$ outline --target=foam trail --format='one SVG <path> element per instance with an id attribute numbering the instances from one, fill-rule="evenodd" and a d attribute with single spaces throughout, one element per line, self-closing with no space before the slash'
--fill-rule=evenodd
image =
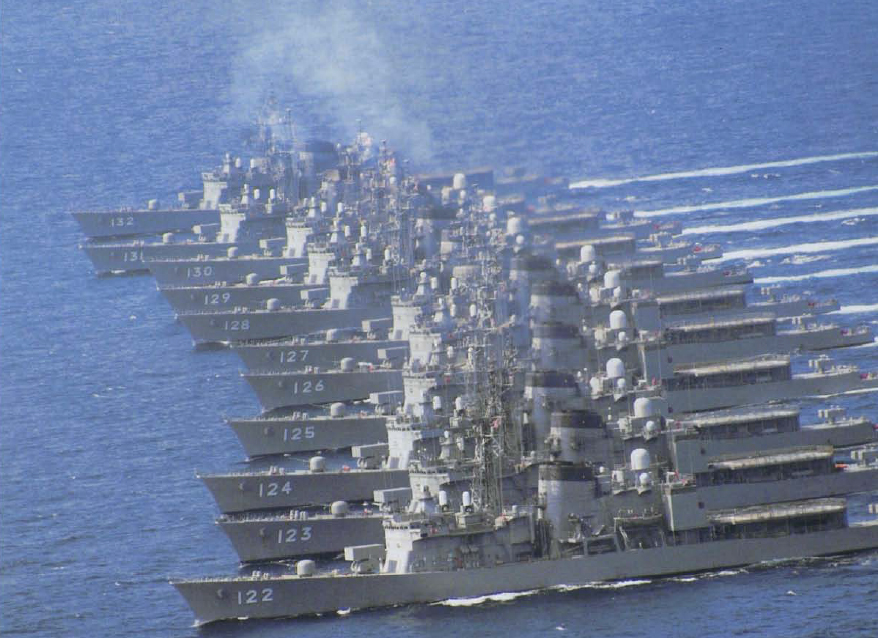
<path id="1" fill-rule="evenodd" d="M 695 212 L 756 207 L 763 206 L 785 201 L 797 201 L 847 196 L 865 192 L 878 190 L 878 185 L 856 187 L 834 190 L 808 192 L 783 196 L 735 200 L 694 205 L 684 205 L 649 211 L 636 211 L 634 217 L 647 218 L 664 216 L 674 214 Z"/>
<path id="2" fill-rule="evenodd" d="M 820 253 L 856 247 L 874 245 L 878 244 L 878 237 L 868 237 L 856 239 L 833 241 L 825 241 L 778 247 L 749 249 L 726 252 L 721 258 L 714 260 L 714 263 L 738 259 L 753 259 L 780 255 L 800 253 Z"/>
<path id="3" fill-rule="evenodd" d="M 878 152 L 874 151 L 849 153 L 801 158 L 797 159 L 724 167 L 717 167 L 659 174 L 629 178 L 581 180 L 570 184 L 570 188 L 604 188 L 638 182 L 650 182 L 699 177 L 711 177 L 733 175 L 760 169 L 793 167 L 817 163 L 856 159 L 866 159 L 878 157 Z"/>
<path id="4" fill-rule="evenodd" d="M 818 254 L 814 255 L 793 255 L 782 260 L 780 263 L 787 265 L 802 265 L 818 261 L 822 261 L 830 258 L 830 254 Z"/>
<path id="5" fill-rule="evenodd" d="M 878 215 L 878 207 L 852 209 L 806 215 L 793 216 L 724 225 L 709 225 L 689 228 L 683 230 L 682 235 L 717 233 L 748 232 L 769 229 L 796 223 L 806 223 L 842 220 L 860 216 L 864 217 Z"/>
<path id="6" fill-rule="evenodd" d="M 812 398 L 823 399 L 835 397 L 840 396 L 847 396 L 871 393 L 878 392 L 878 388 L 870 387 L 865 387 L 867 388 L 862 388 L 844 391 L 829 395 L 816 395 Z"/>
<path id="7" fill-rule="evenodd" d="M 630 587 L 634 587 L 649 584 L 653 581 L 646 579 L 634 579 L 632 580 L 615 581 L 603 583 L 595 583 L 589 586 L 594 589 L 620 589 Z"/>
<path id="8" fill-rule="evenodd" d="M 858 305 L 850 305 L 842 306 L 840 309 L 828 314 L 854 314 L 878 312 L 878 304 L 867 305 L 863 304 Z"/>
<path id="9" fill-rule="evenodd" d="M 455 598 L 443 600 L 432 604 L 455 607 L 466 607 L 484 604 L 487 602 L 508 602 L 520 597 L 533 595 L 539 593 L 539 589 L 516 592 L 510 592 L 493 594 L 468 598 Z"/>
<path id="10" fill-rule="evenodd" d="M 585 589 L 619 589 L 644 585 L 653 583 L 648 579 L 635 579 L 633 580 L 615 581 L 603 582 L 599 581 L 577 585 L 558 585 L 550 587 L 550 590 L 564 592 L 575 591 Z"/>
<path id="11" fill-rule="evenodd" d="M 800 275 L 782 276 L 760 278 L 754 279 L 754 284 L 759 285 L 766 285 L 780 283 L 804 281 L 812 278 L 817 279 L 841 277 L 863 274 L 878 273 L 878 265 L 867 266 L 855 268 L 833 269 Z"/>

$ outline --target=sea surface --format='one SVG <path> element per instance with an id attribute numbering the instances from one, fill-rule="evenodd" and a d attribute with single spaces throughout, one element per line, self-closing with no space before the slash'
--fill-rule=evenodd
<path id="1" fill-rule="evenodd" d="M 149 277 L 96 278 L 77 243 L 82 239 L 70 210 L 142 205 L 153 196 L 170 205 L 177 191 L 199 185 L 199 172 L 218 164 L 225 150 L 248 156 L 254 111 L 270 92 L 293 110 L 298 134 L 349 140 L 360 125 L 410 157 L 412 169 L 517 165 L 570 179 L 588 189 L 591 204 L 610 210 L 629 208 L 648 218 L 683 220 L 691 239 L 724 243 L 727 263 L 749 264 L 759 284 L 839 299 L 843 325 L 878 324 L 878 10 L 875 0 L 593 2 L 275 2 L 1 1 L 0 6 L 0 632 L 5 636 L 474 636 L 497 635 L 668 636 L 876 636 L 878 553 L 677 578 L 397 608 L 301 621 L 230 623 L 196 630 L 189 608 L 167 583 L 169 576 L 234 573 L 238 566 L 231 547 L 213 521 L 216 506 L 193 472 L 238 467 L 244 455 L 222 416 L 254 414 L 258 409 L 231 352 L 197 352 Z M 868 346 L 835 353 L 836 360 L 878 370 L 878 347 Z M 851 413 L 878 418 L 878 394 L 840 397 Z M 806 422 L 816 415 L 815 403 L 805 405 Z"/>

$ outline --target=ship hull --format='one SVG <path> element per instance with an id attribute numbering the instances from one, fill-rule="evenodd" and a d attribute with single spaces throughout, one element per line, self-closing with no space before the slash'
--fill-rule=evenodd
<path id="1" fill-rule="evenodd" d="M 727 509 L 772 503 L 776 503 L 806 499 L 840 496 L 878 490 L 878 467 L 869 467 L 839 471 L 826 475 L 809 476 L 784 480 L 707 486 L 698 488 L 699 500 L 704 503 L 704 507 L 710 510 Z"/>
<path id="2" fill-rule="evenodd" d="M 789 318 L 797 316 L 802 316 L 826 314 L 837 310 L 841 307 L 837 300 L 830 300 L 819 302 L 810 301 L 806 299 L 792 299 L 773 302 L 757 302 L 747 307 L 761 312 L 765 311 L 774 313 L 779 318 Z"/>
<path id="3" fill-rule="evenodd" d="M 235 244 L 223 243 L 173 243 L 167 244 L 159 242 L 149 243 L 136 241 L 105 243 L 87 242 L 81 246 L 91 261 L 97 273 L 149 271 L 149 262 L 155 259 L 197 259 L 200 255 L 204 258 L 213 258 L 225 256 L 229 248 Z"/>
<path id="4" fill-rule="evenodd" d="M 275 311 L 183 313 L 177 317 L 189 331 L 195 343 L 210 343 L 229 342 L 256 339 L 272 339 L 311 334 L 333 328 L 360 328 L 363 320 L 388 318 L 391 312 L 389 308 L 378 305 L 366 308 L 336 309 L 282 309 Z"/>
<path id="5" fill-rule="evenodd" d="M 633 280 L 625 283 L 631 288 L 640 288 L 651 291 L 654 295 L 676 294 L 716 287 L 747 284 L 752 283 L 753 279 L 752 274 L 746 271 L 728 273 L 721 270 L 710 270 L 701 272 L 670 273 L 662 277 L 646 280 Z"/>
<path id="6" fill-rule="evenodd" d="M 682 259 L 694 260 L 699 263 L 704 261 L 721 258 L 723 254 L 722 249 L 718 245 L 708 246 L 700 250 L 696 250 L 693 245 L 686 245 L 640 250 L 635 254 L 640 257 L 656 259 L 660 259 L 664 264 L 671 265 L 677 264 Z"/>
<path id="7" fill-rule="evenodd" d="M 162 286 L 158 289 L 172 307 L 176 313 L 229 311 L 239 308 L 250 310 L 264 309 L 269 299 L 277 299 L 282 307 L 294 308 L 304 305 L 301 292 L 326 286 L 310 284 L 294 284 L 279 280 L 274 280 L 262 284 L 252 285 L 239 284 L 235 285 L 218 284 L 205 286 Z"/>
<path id="8" fill-rule="evenodd" d="M 683 440 L 674 440 L 671 449 L 673 466 L 689 473 L 693 473 L 707 471 L 710 459 L 723 456 L 748 454 L 788 448 L 813 446 L 830 445 L 836 448 L 859 446 L 876 442 L 878 432 L 870 421 L 864 419 L 850 424 L 823 424 L 815 426 L 807 426 L 794 431 L 737 438 L 711 439 L 692 438 Z"/>
<path id="9" fill-rule="evenodd" d="M 267 561 L 339 553 L 344 552 L 344 547 L 353 544 L 384 544 L 383 516 L 378 514 L 338 516 L 325 516 L 295 519 L 287 517 L 261 518 L 246 520 L 220 519 L 216 522 L 229 539 L 242 562 Z"/>
<path id="10" fill-rule="evenodd" d="M 619 235 L 623 234 L 632 235 L 638 240 L 645 240 L 658 231 L 666 230 L 672 234 L 679 234 L 681 226 L 676 222 L 670 222 L 658 228 L 656 224 L 648 220 L 635 220 L 630 222 L 614 223 L 603 223 L 597 228 L 591 227 L 576 229 L 565 228 L 563 225 L 557 228 L 540 229 L 540 232 L 546 235 L 562 236 L 569 241 L 585 241 L 592 239 Z"/>
<path id="11" fill-rule="evenodd" d="M 229 419 L 229 424 L 236 434 L 249 458 L 277 454 L 287 454 L 349 447 L 353 445 L 363 445 L 387 442 L 386 418 L 382 416 L 348 416 L 350 417 L 319 419 L 295 419 L 291 418 L 261 419 Z"/>
<path id="12" fill-rule="evenodd" d="M 760 316 L 770 313 L 779 319 L 788 319 L 800 316 L 808 316 L 824 314 L 835 311 L 840 307 L 837 301 L 830 301 L 817 303 L 803 299 L 792 299 L 773 302 L 758 302 L 744 307 L 740 307 L 694 313 L 672 312 L 662 312 L 662 318 L 671 321 L 684 320 L 693 322 L 734 317 Z"/>
<path id="13" fill-rule="evenodd" d="M 426 603 L 455 598 L 477 597 L 504 592 L 528 591 L 564 586 L 578 586 L 597 582 L 667 576 L 721 569 L 769 561 L 857 552 L 878 547 L 878 524 L 866 524 L 833 531 L 768 538 L 730 540 L 557 559 L 505 564 L 487 568 L 446 572 L 297 577 L 293 576 L 176 581 L 172 583 L 188 602 L 200 624 L 226 619 L 289 617 L 404 604 Z"/>
<path id="14" fill-rule="evenodd" d="M 349 357 L 358 362 L 377 363 L 382 360 L 381 351 L 401 348 L 408 352 L 408 342 L 399 340 L 394 341 L 382 340 L 362 340 L 356 341 L 306 343 L 305 344 L 285 343 L 268 344 L 260 343 L 238 343 L 233 346 L 234 351 L 239 355 L 248 369 L 253 370 L 269 369 L 276 370 L 300 370 L 311 365 L 323 368 L 337 368 L 341 360 Z"/>
<path id="15" fill-rule="evenodd" d="M 74 212 L 73 215 L 85 235 L 92 238 L 104 238 L 137 235 L 152 235 L 177 231 L 189 231 L 194 225 L 220 223 L 220 215 L 218 210 L 200 209 L 167 209 L 161 210 L 114 211 L 86 212 Z"/>
<path id="16" fill-rule="evenodd" d="M 624 236 L 620 237 L 620 241 L 616 245 L 605 248 L 599 243 L 599 238 L 595 244 L 591 244 L 600 258 L 607 261 L 618 261 L 637 257 L 651 259 L 660 259 L 664 264 L 671 265 L 677 264 L 683 258 L 694 259 L 700 262 L 722 257 L 723 253 L 722 248 L 718 245 L 713 245 L 697 248 L 690 244 L 665 247 L 637 248 L 635 236 L 629 235 L 629 241 L 624 241 Z M 555 245 L 558 254 L 569 259 L 575 259 L 579 257 L 582 246 L 589 244 L 588 240 L 561 242 Z"/>
<path id="17" fill-rule="evenodd" d="M 836 327 L 825 327 L 818 329 L 801 330 L 782 332 L 774 335 L 733 340 L 666 345 L 655 348 L 641 348 L 641 369 L 645 378 L 660 378 L 671 373 L 674 365 L 711 362 L 752 357 L 768 353 L 785 354 L 801 351 L 813 351 L 856 346 L 872 342 L 874 338 L 870 330 L 858 331 L 843 331 Z"/>
<path id="18" fill-rule="evenodd" d="M 380 469 L 342 472 L 299 472 L 283 474 L 251 474 L 209 475 L 201 477 L 223 513 L 231 513 L 266 509 L 300 507 L 311 505 L 325 505 L 337 500 L 354 501 L 372 501 L 374 490 L 409 486 L 408 470 L 386 470 Z"/>
<path id="19" fill-rule="evenodd" d="M 691 322 L 701 322 L 714 320 L 727 319 L 732 317 L 741 318 L 763 316 L 768 313 L 772 314 L 779 320 L 787 320 L 794 317 L 826 314 L 839 309 L 839 303 L 835 300 L 818 303 L 804 299 L 793 299 L 774 302 L 761 302 L 746 306 L 738 306 L 719 309 L 689 312 L 661 309 L 660 319 L 666 322 L 686 321 Z M 607 303 L 596 306 L 587 306 L 584 311 L 584 318 L 589 326 L 607 325 L 609 321 L 609 313 L 616 308 Z M 644 322 L 639 319 L 636 322 L 641 330 L 659 330 L 662 326 L 659 320 Z"/>
<path id="20" fill-rule="evenodd" d="M 402 374 L 400 370 L 375 369 L 366 371 L 321 373 L 317 372 L 247 373 L 243 375 L 254 391 L 260 404 L 266 412 L 279 408 L 367 399 L 371 393 L 403 390 Z"/>
<path id="21" fill-rule="evenodd" d="M 280 267 L 285 266 L 301 274 L 307 270 L 308 262 L 306 258 L 281 257 L 245 257 L 172 260 L 153 260 L 147 262 L 150 271 L 156 279 L 159 286 L 206 285 L 219 282 L 234 283 L 243 282 L 248 274 L 255 274 L 264 279 L 275 279 L 281 277 Z"/>
<path id="22" fill-rule="evenodd" d="M 799 375 L 790 380 L 738 386 L 666 391 L 662 392 L 672 413 L 680 413 L 701 411 L 809 397 L 834 395 L 850 391 L 873 389 L 878 388 L 878 378 L 862 379 L 857 371 L 836 373 L 815 373 Z"/>

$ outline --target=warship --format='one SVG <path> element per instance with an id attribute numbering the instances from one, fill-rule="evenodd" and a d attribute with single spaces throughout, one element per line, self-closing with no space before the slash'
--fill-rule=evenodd
<path id="1" fill-rule="evenodd" d="M 241 561 L 260 563 L 268 561 L 320 556 L 332 557 L 344 551 L 349 539 L 354 538 L 369 544 L 384 543 L 383 516 L 402 511 L 400 504 L 411 502 L 411 489 L 407 487 L 378 490 L 374 491 L 375 507 L 353 507 L 345 501 L 335 501 L 327 507 L 293 509 L 282 514 L 264 514 L 258 513 L 224 514 L 215 521 L 229 539 Z"/>
<path id="2" fill-rule="evenodd" d="M 790 319 L 798 317 L 825 314 L 839 310 L 838 300 L 817 300 L 794 294 L 778 294 L 776 289 L 763 288 L 755 300 L 747 302 L 747 291 L 741 287 L 721 287 L 684 293 L 654 296 L 658 319 L 670 319 L 676 317 L 686 317 L 696 320 L 712 318 L 719 319 L 729 316 L 740 316 L 752 313 L 758 314 L 770 313 L 779 319 Z M 639 300 L 635 302 L 645 320 L 647 301 Z"/>
<path id="3" fill-rule="evenodd" d="M 321 295 L 317 294 L 300 308 L 281 307 L 279 302 L 269 299 L 265 308 L 252 310 L 238 309 L 230 311 L 206 311 L 177 314 L 177 318 L 189 331 L 195 344 L 220 343 L 231 343 L 239 341 L 264 340 L 312 334 L 325 329 L 347 329 L 360 327 L 363 321 L 390 319 L 391 311 L 389 299 L 378 305 L 358 305 L 351 307 L 333 307 L 334 300 L 330 299 L 325 308 L 318 305 Z M 325 287 L 321 296 L 325 299 Z"/>
<path id="4" fill-rule="evenodd" d="M 386 338 L 386 331 L 380 330 L 380 321 L 366 320 L 362 324 L 363 329 L 330 329 L 322 333 L 270 340 L 239 341 L 231 344 L 232 349 L 241 359 L 250 371 L 265 369 L 301 370 L 311 366 L 327 369 L 340 365 L 343 358 L 348 357 L 358 362 L 379 362 L 408 358 L 409 341 L 395 334 L 393 339 Z"/>
<path id="5" fill-rule="evenodd" d="M 657 223 L 652 221 L 635 219 L 632 211 L 614 211 L 602 216 L 598 211 L 579 211 L 573 206 L 562 212 L 557 209 L 543 212 L 537 209 L 528 219 L 537 244 L 544 240 L 552 243 L 557 237 L 565 237 L 569 240 L 588 240 L 596 238 L 621 234 L 631 234 L 637 239 L 646 239 L 653 233 L 660 232 L 678 235 L 682 229 L 681 223 L 674 221 Z"/>
<path id="6" fill-rule="evenodd" d="M 141 238 L 123 242 L 90 242 L 80 246 L 90 259 L 97 275 L 149 273 L 149 256 L 157 242 L 149 243 Z M 163 234 L 169 241 L 163 244 L 162 257 L 180 260 L 185 257 L 196 258 L 209 258 L 226 255 L 230 248 L 237 248 L 236 244 L 228 243 L 198 242 L 189 241 L 178 243 L 171 243 L 172 233 Z M 204 231 L 200 225 L 195 225 L 187 235 L 196 238 L 201 237 Z M 197 245 L 197 252 L 193 253 L 192 248 Z"/>
<path id="7" fill-rule="evenodd" d="M 631 289 L 646 289 L 658 294 L 684 293 L 711 287 L 753 283 L 752 275 L 744 269 L 729 268 L 725 269 L 686 265 L 676 270 L 666 271 L 664 264 L 660 260 L 650 259 L 635 259 L 629 261 L 614 263 L 607 263 L 603 268 L 598 267 L 594 273 L 590 269 L 588 275 L 582 283 L 587 283 L 589 288 L 614 290 L 620 287 Z"/>
<path id="8" fill-rule="evenodd" d="M 405 469 L 390 469 L 378 467 L 381 450 L 375 450 L 382 444 L 376 444 L 369 446 L 354 446 L 353 455 L 360 464 L 357 473 L 345 467 L 327 472 L 324 457 L 316 456 L 311 458 L 308 470 L 287 470 L 276 465 L 262 471 L 235 472 L 223 474 L 205 474 L 199 476 L 213 496 L 221 512 L 228 513 L 319 505 L 338 500 L 353 502 L 371 501 L 375 490 L 409 486 L 408 473 Z"/>
<path id="9" fill-rule="evenodd" d="M 663 395 L 671 412 L 690 412 L 803 397 L 827 397 L 848 392 L 878 388 L 878 375 L 874 372 L 861 373 L 854 365 L 833 365 L 827 354 L 808 360 L 810 372 L 793 375 L 789 355 L 763 355 L 758 357 L 731 362 L 683 365 L 675 366 L 673 376 L 662 380 Z"/>
<path id="10" fill-rule="evenodd" d="M 613 235 L 595 238 L 554 242 L 554 248 L 559 257 L 568 259 L 582 254 L 584 250 L 605 261 L 613 261 L 629 259 L 636 253 L 645 258 L 660 259 L 665 265 L 673 265 L 686 261 L 696 263 L 721 258 L 723 253 L 720 244 L 706 244 L 694 243 L 677 239 L 667 232 L 649 234 L 648 240 L 638 240 L 634 234 Z"/>
<path id="11" fill-rule="evenodd" d="M 116 211 L 77 211 L 72 213 L 84 234 L 91 239 L 113 239 L 123 237 L 156 235 L 176 231 L 187 231 L 198 224 L 211 224 L 219 222 L 219 209 L 207 209 L 197 206 L 201 193 L 179 193 L 182 208 L 160 209 L 158 200 L 150 200 L 146 208 L 121 209 Z"/>
<path id="12" fill-rule="evenodd" d="M 237 436 L 248 458 L 332 450 L 387 441 L 386 418 L 393 405 L 388 395 L 369 396 L 376 402 L 333 402 L 327 409 L 295 410 L 247 418 L 229 418 L 228 423 Z"/>
<path id="13" fill-rule="evenodd" d="M 433 175 L 410 174 L 396 154 L 361 131 L 351 144 L 275 142 L 272 133 L 288 119 L 273 117 L 264 130 L 265 149 L 248 164 L 228 154 L 220 167 L 202 174 L 202 190 L 182 195 L 180 210 L 153 209 L 115 226 L 113 213 L 80 215 L 96 270 L 147 268 L 196 344 L 227 343 L 239 356 L 264 413 L 228 419 L 250 463 L 248 469 L 198 474 L 220 510 L 217 523 L 242 563 L 258 563 L 252 575 L 172 580 L 202 624 L 224 619 L 290 617 L 507 592 L 573 587 L 591 582 L 698 572 L 764 561 L 851 552 L 878 547 L 878 521 L 866 521 L 848 495 L 878 493 L 878 440 L 874 423 L 835 406 L 819 410 L 817 423 L 800 424 L 803 409 L 828 396 L 878 390 L 878 374 L 833 364 L 826 354 L 810 360 L 807 373 L 793 373 L 800 353 L 867 344 L 875 340 L 869 328 L 817 322 L 812 317 L 838 309 L 838 303 L 754 288 L 746 268 L 708 266 L 723 247 L 680 240 L 681 224 L 636 220 L 630 211 L 594 211 L 566 180 L 484 168 Z M 342 555 L 352 573 L 338 571 Z"/>
<path id="14" fill-rule="evenodd" d="M 596 287 L 589 289 L 590 302 L 585 309 L 585 321 L 593 328 L 609 325 L 609 314 L 616 309 L 624 311 L 630 322 L 645 331 L 659 331 L 665 323 L 681 321 L 704 322 L 773 314 L 779 321 L 788 322 L 800 317 L 811 317 L 836 311 L 840 308 L 837 300 L 819 300 L 795 294 L 777 294 L 776 290 L 764 289 L 754 294 L 743 286 L 721 286 L 666 295 L 653 295 L 651 291 Z"/>
<path id="15" fill-rule="evenodd" d="M 305 272 L 308 263 L 306 258 L 272 254 L 272 250 L 267 248 L 260 254 L 240 255 L 236 247 L 230 247 L 223 256 L 206 256 L 194 259 L 157 259 L 149 262 L 148 269 L 155 278 L 159 286 L 183 285 L 197 282 L 203 285 L 215 284 L 219 282 L 234 283 L 243 282 L 250 273 L 262 278 L 276 278 L 281 276 L 281 267 L 285 270 L 284 274 L 291 275 Z"/>
<path id="16" fill-rule="evenodd" d="M 596 328 L 591 332 L 598 359 L 604 361 L 614 357 L 620 358 L 627 367 L 636 367 L 644 378 L 662 378 L 672 375 L 675 367 L 684 364 L 705 363 L 752 357 L 767 353 L 810 352 L 869 344 L 875 340 L 870 327 L 841 328 L 835 323 L 818 324 L 807 322 L 797 317 L 789 328 L 779 328 L 775 315 L 751 315 L 692 322 L 688 321 L 667 322 L 661 331 L 639 330 L 636 337 L 630 337 L 627 317 L 621 309 L 610 312 L 609 326 Z"/>
<path id="17" fill-rule="evenodd" d="M 878 387 L 878 372 L 861 372 L 853 365 L 833 365 L 827 355 L 808 360 L 809 372 L 793 374 L 791 356 L 767 354 L 747 359 L 681 365 L 673 367 L 670 373 L 661 378 L 644 379 L 630 369 L 617 357 L 607 360 L 603 369 L 597 371 L 586 380 L 584 375 L 568 373 L 557 375 L 551 380 L 553 394 L 568 397 L 589 396 L 596 410 L 606 417 L 625 416 L 633 410 L 638 400 L 652 398 L 665 415 L 712 410 L 730 407 L 782 401 L 789 399 L 826 398 L 842 394 L 875 391 Z"/>
<path id="18" fill-rule="evenodd" d="M 862 345 L 874 342 L 874 336 L 868 325 L 845 329 L 834 323 L 817 324 L 803 321 L 799 318 L 794 319 L 792 328 L 779 329 L 776 317 L 771 314 L 737 319 L 733 318 L 708 322 L 690 322 L 668 323 L 659 335 L 641 335 L 638 343 L 645 375 L 652 376 L 656 366 L 647 364 L 647 357 L 653 356 L 657 361 L 664 357 L 666 363 L 681 364 L 753 356 L 762 353 L 774 352 L 815 351 Z M 734 348 L 728 345 L 733 341 L 738 345 Z"/>
<path id="19" fill-rule="evenodd" d="M 864 419 L 845 419 L 839 409 L 825 411 L 826 423 L 800 428 L 796 408 L 760 408 L 696 415 L 678 423 L 664 420 L 649 400 L 641 400 L 634 418 L 619 421 L 618 435 L 610 435 L 606 421 L 587 411 L 553 413 L 546 454 L 535 464 L 535 503 L 504 508 L 490 504 L 519 499 L 492 472 L 499 467 L 504 444 L 506 416 L 489 412 L 476 436 L 476 473 L 456 472 L 473 488 L 455 499 L 447 488 L 434 491 L 416 475 L 430 474 L 429 468 L 412 466 L 411 488 L 375 489 L 374 501 L 392 506 L 350 514 L 348 504 L 334 501 L 326 512 L 223 516 L 218 521 L 244 561 L 299 557 L 294 574 L 174 581 L 202 623 L 227 618 L 292 616 L 509 591 L 567 586 L 602 580 L 694 572 L 776 558 L 853 551 L 878 544 L 878 523 L 847 525 L 845 500 L 829 496 L 876 489 L 878 449 L 868 445 L 850 453 L 860 464 L 840 470 L 833 460 L 835 446 L 875 444 L 875 425 Z M 336 569 L 318 574 L 315 563 L 301 556 L 337 551 L 348 525 L 371 526 L 360 538 L 372 542 L 343 549 L 353 574 L 341 576 Z M 584 459 L 609 459 L 620 442 L 631 461 L 612 470 Z M 297 541 L 322 525 L 323 536 L 313 552 Z M 445 460 L 467 456 L 461 445 L 442 445 Z M 395 579 L 402 576 L 413 590 L 401 597 Z M 449 573 L 465 585 L 450 590 Z M 456 415 L 467 412 L 463 401 L 455 401 Z M 361 581 L 381 591 L 366 595 Z M 454 488 L 446 476 L 440 486 Z M 278 486 L 288 477 L 278 472 Z M 800 440 L 799 432 L 816 433 Z"/>
<path id="20" fill-rule="evenodd" d="M 345 357 L 336 369 L 322 370 L 309 367 L 303 370 L 286 371 L 265 371 L 247 372 L 242 375 L 253 389 L 262 408 L 267 412 L 280 408 L 335 402 L 363 400 L 376 393 L 402 391 L 402 379 L 400 371 L 389 367 L 379 367 L 367 362 L 357 363 L 353 358 Z"/>
<path id="21" fill-rule="evenodd" d="M 613 534 L 603 534 L 574 555 L 551 557 L 550 540 L 540 531 L 535 513 L 517 511 L 492 518 L 466 511 L 408 517 L 384 528 L 388 549 L 382 544 L 347 547 L 344 555 L 359 571 L 348 575 L 315 573 L 312 562 L 299 561 L 296 575 L 272 575 L 256 572 L 252 576 L 232 579 L 173 581 L 202 624 L 222 619 L 290 617 L 365 608 L 429 602 L 507 592 L 573 587 L 599 582 L 713 570 L 763 561 L 852 552 L 873 547 L 878 527 L 875 522 L 846 525 L 845 502 L 838 498 L 728 511 L 706 511 L 682 504 L 692 495 L 681 489 L 667 491 L 667 503 L 676 510 L 663 544 L 646 544 L 659 537 L 656 516 L 618 517 Z M 389 567 L 384 573 L 370 573 L 379 562 Z M 617 537 L 628 540 L 620 549 Z"/>
<path id="22" fill-rule="evenodd" d="M 182 260 L 222 256 L 232 247 L 244 254 L 258 251 L 259 240 L 283 238 L 285 220 L 300 202 L 320 192 L 325 206 L 344 196 L 344 184 L 358 180 L 361 162 L 369 160 L 371 140 L 365 135 L 340 153 L 334 144 L 320 140 L 295 141 L 290 134 L 292 125 L 289 116 L 266 110 L 259 116 L 257 145 L 263 153 L 251 158 L 247 167 L 241 158 L 226 153 L 220 166 L 201 173 L 201 189 L 178 193 L 180 208 L 160 209 L 157 200 L 151 200 L 145 210 L 89 211 L 72 213 L 88 239 L 81 247 L 91 259 L 98 273 L 145 272 L 153 260 Z"/>
<path id="23" fill-rule="evenodd" d="M 267 308 L 271 300 L 276 300 L 279 307 L 299 307 L 304 305 L 313 291 L 325 287 L 325 283 L 303 283 L 294 270 L 287 275 L 288 270 L 282 266 L 278 277 L 262 278 L 257 273 L 248 273 L 242 282 L 228 283 L 222 280 L 211 285 L 157 285 L 158 290 L 178 315 L 189 313 L 206 311 L 225 311 L 237 309 L 254 309 Z"/>

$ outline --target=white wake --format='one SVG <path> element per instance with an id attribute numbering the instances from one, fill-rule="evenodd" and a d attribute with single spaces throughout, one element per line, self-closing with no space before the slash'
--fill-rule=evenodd
<path id="1" fill-rule="evenodd" d="M 711 177 L 733 175 L 768 168 L 779 168 L 792 167 L 824 162 L 828 162 L 855 159 L 866 159 L 878 157 L 878 151 L 860 152 L 808 157 L 790 160 L 784 160 L 724 167 L 718 167 L 666 173 L 628 178 L 579 180 L 570 184 L 570 188 L 574 189 L 591 188 L 603 188 L 639 182 L 651 182 L 700 177 Z"/>
<path id="2" fill-rule="evenodd" d="M 779 255 L 806 253 L 821 253 L 863 246 L 878 245 L 878 237 L 866 237 L 856 239 L 832 241 L 823 241 L 778 247 L 746 249 L 726 252 L 721 258 L 714 260 L 715 263 L 738 259 L 754 259 Z"/>
<path id="3" fill-rule="evenodd" d="M 770 229 L 797 223 L 812 223 L 841 220 L 860 216 L 864 217 L 878 215 L 878 207 L 842 210 L 829 212 L 776 218 L 723 225 L 708 225 L 689 228 L 683 230 L 681 235 L 722 233 L 749 232 Z"/>
<path id="4" fill-rule="evenodd" d="M 754 280 L 754 284 L 759 285 L 767 285 L 780 283 L 804 281 L 812 278 L 817 279 L 841 277 L 863 274 L 878 273 L 878 265 L 871 265 L 862 267 L 854 268 L 832 269 L 799 275 L 781 276 L 758 278 Z"/>
<path id="5" fill-rule="evenodd" d="M 852 187 L 843 189 L 808 192 L 774 197 L 752 198 L 692 205 L 683 205 L 648 211 L 638 211 L 634 213 L 635 217 L 647 218 L 702 211 L 708 211 L 756 207 L 763 206 L 785 201 L 797 201 L 840 197 L 878 190 L 878 185 Z"/>
<path id="6" fill-rule="evenodd" d="M 837 310 L 828 314 L 849 314 L 872 313 L 878 313 L 878 304 L 855 304 L 851 305 L 847 305 L 843 306 Z"/>
<path id="7" fill-rule="evenodd" d="M 466 598 L 456 598 L 448 599 L 434 603 L 432 605 L 438 605 L 456 607 L 466 607 L 480 605 L 489 602 L 508 602 L 520 597 L 528 596 L 540 593 L 540 590 L 530 590 L 518 592 L 506 592 Z"/>

